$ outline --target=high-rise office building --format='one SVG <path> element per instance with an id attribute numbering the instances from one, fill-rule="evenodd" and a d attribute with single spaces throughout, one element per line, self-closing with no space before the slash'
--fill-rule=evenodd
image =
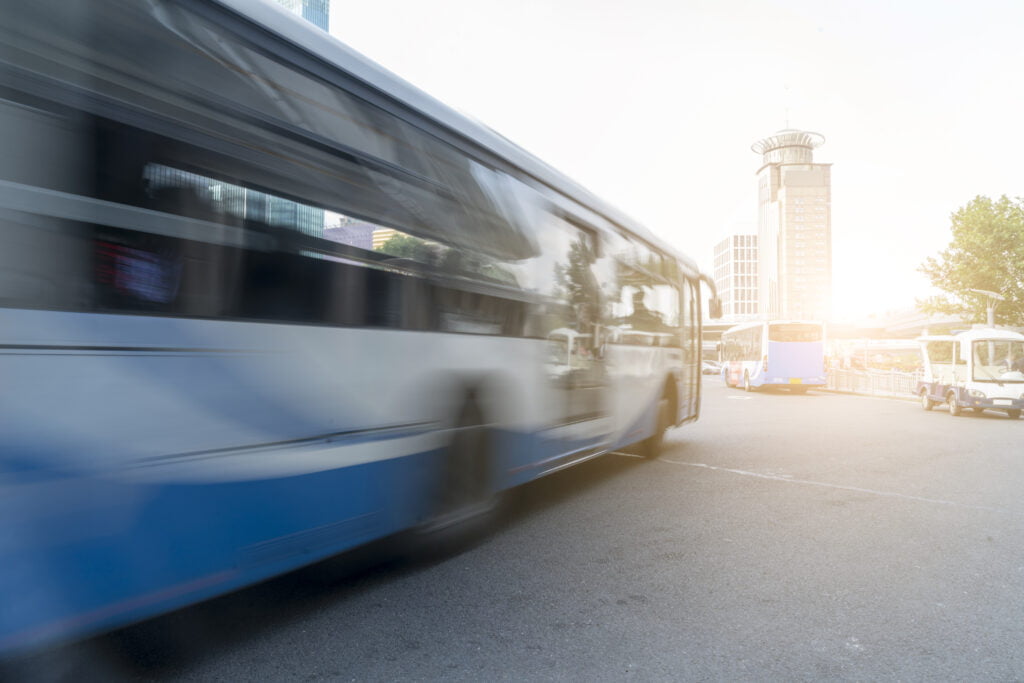
<path id="1" fill-rule="evenodd" d="M 824 143 L 824 137 L 814 132 L 786 129 L 752 144 L 752 150 L 763 156 L 763 164 L 757 172 L 759 193 L 758 207 L 759 281 L 760 315 L 765 318 L 828 319 L 831 313 L 831 164 L 813 163 L 813 150 Z"/>
<path id="2" fill-rule="evenodd" d="M 330 0 L 277 0 L 278 4 L 301 16 L 321 29 L 325 31 L 329 31 L 329 10 Z"/>
<path id="3" fill-rule="evenodd" d="M 399 234 L 397 230 L 390 228 L 381 228 L 377 227 L 372 234 L 372 248 L 375 250 L 379 250 L 393 237 Z"/>
<path id="4" fill-rule="evenodd" d="M 757 246 L 758 236 L 751 234 L 731 235 L 714 247 L 714 279 L 717 293 L 722 303 L 723 317 L 733 321 L 740 321 L 756 318 L 758 314 L 758 250 Z"/>

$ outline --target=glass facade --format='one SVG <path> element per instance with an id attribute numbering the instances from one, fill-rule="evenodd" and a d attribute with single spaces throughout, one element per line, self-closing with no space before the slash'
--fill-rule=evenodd
<path id="1" fill-rule="evenodd" d="M 149 164 L 143 172 L 149 194 L 155 197 L 164 194 L 173 189 L 187 190 L 213 208 L 218 215 L 229 216 L 240 221 L 254 221 L 278 227 L 291 229 L 315 237 L 324 237 L 324 210 L 290 200 L 193 173 L 157 164 Z"/>
<path id="2" fill-rule="evenodd" d="M 297 14 L 324 31 L 329 31 L 329 10 L 330 0 L 277 0 L 278 4 Z"/>
<path id="3" fill-rule="evenodd" d="M 758 298 L 758 235 L 732 235 L 716 245 L 714 255 L 714 273 L 716 288 L 723 305 L 723 316 L 737 320 L 753 319 L 759 313 Z"/>
<path id="4" fill-rule="evenodd" d="M 329 0 L 302 0 L 302 17 L 325 31 L 329 31 Z"/>

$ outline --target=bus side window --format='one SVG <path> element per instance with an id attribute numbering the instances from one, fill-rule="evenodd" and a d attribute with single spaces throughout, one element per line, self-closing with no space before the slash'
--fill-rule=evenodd
<path id="1" fill-rule="evenodd" d="M 632 268 L 620 262 L 617 265 L 617 288 L 611 295 L 611 321 L 619 330 L 620 341 L 637 345 L 679 347 L 681 340 L 679 334 L 681 328 L 687 324 L 680 289 L 647 272 Z"/>

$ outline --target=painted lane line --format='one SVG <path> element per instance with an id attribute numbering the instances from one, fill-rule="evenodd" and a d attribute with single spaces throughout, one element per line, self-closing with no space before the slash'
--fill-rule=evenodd
<path id="1" fill-rule="evenodd" d="M 968 504 L 945 500 L 922 497 L 893 492 L 875 490 L 858 487 L 834 484 L 809 480 L 795 479 L 787 475 L 780 475 L 768 474 L 708 465 L 701 463 L 682 462 L 661 458 L 660 461 L 671 464 L 727 472 L 740 475 L 794 484 L 798 484 L 870 494 L 881 496 L 944 505 L 979 510 L 998 512 L 1001 509 L 985 506 Z"/>

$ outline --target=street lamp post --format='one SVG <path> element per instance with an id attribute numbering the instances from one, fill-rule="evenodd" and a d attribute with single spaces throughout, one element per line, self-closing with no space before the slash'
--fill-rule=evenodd
<path id="1" fill-rule="evenodd" d="M 1004 297 L 998 293 L 986 290 L 976 289 L 969 290 L 987 297 L 987 324 L 990 328 L 995 326 L 994 319 L 994 311 L 998 301 L 1005 301 Z"/>

